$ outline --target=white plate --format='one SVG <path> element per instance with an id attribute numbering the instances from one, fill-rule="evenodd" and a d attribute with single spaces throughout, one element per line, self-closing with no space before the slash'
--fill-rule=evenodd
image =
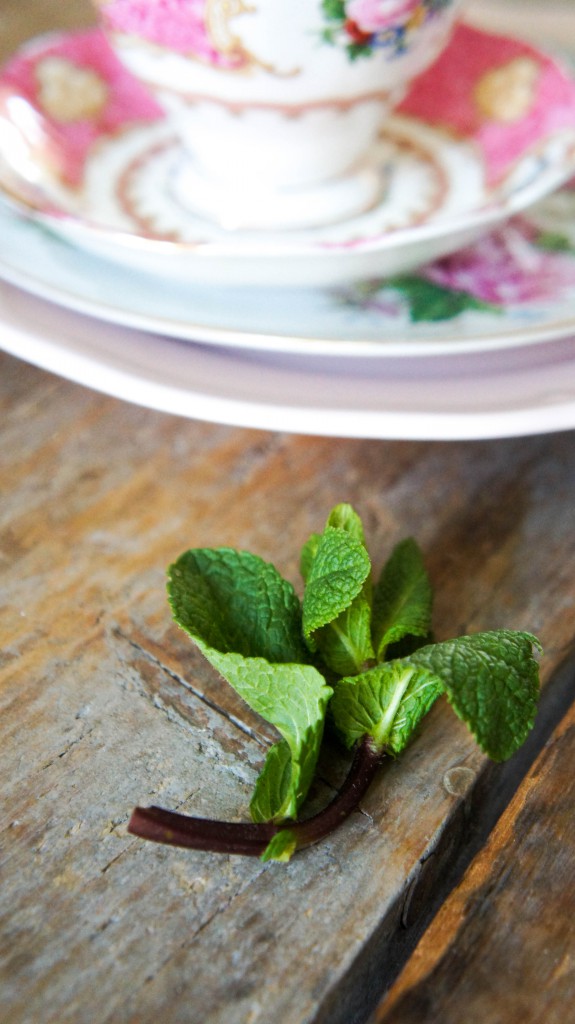
<path id="1" fill-rule="evenodd" d="M 506 352 L 416 360 L 349 361 L 343 368 L 338 360 L 321 360 L 203 347 L 110 325 L 104 331 L 100 322 L 45 303 L 4 283 L 0 285 L 0 347 L 40 367 L 97 390 L 151 408 L 190 418 L 247 427 L 315 435 L 392 439 L 479 439 L 553 432 L 575 427 L 575 342 L 571 339 Z"/>
<path id="2" fill-rule="evenodd" d="M 429 319 L 439 313 L 430 295 L 428 312 L 420 308 L 417 321 L 405 291 L 392 282 L 372 281 L 338 289 L 283 289 L 202 287 L 163 280 L 160 287 L 153 275 L 139 273 L 83 253 L 38 225 L 0 207 L 0 277 L 38 296 L 105 321 L 186 340 L 233 347 L 330 357 L 415 357 L 498 350 L 560 338 L 575 333 L 575 190 L 565 190 L 552 196 L 530 211 L 528 219 L 514 220 L 475 245 L 472 250 L 451 257 L 448 262 L 426 269 L 423 274 L 443 281 L 447 288 L 437 296 L 444 301 L 443 319 Z M 488 300 L 492 306 L 473 310 L 468 301 L 458 313 L 463 288 L 471 301 L 475 296 Z M 563 239 L 566 251 L 554 253 L 537 244 L 537 239 Z"/>
<path id="3" fill-rule="evenodd" d="M 6 195 L 39 221 L 76 244 L 105 258 L 173 280 L 217 285 L 320 286 L 340 284 L 374 275 L 398 274 L 467 244 L 559 186 L 575 171 L 575 90 L 568 77 L 545 56 L 530 48 L 526 57 L 546 83 L 546 95 L 533 91 L 533 105 L 525 115 L 474 120 L 476 78 L 465 81 L 465 70 L 478 48 L 484 54 L 481 75 L 499 66 L 502 50 L 510 66 L 525 45 L 498 39 L 460 25 L 453 40 L 432 70 L 433 124 L 428 120 L 426 90 L 413 91 L 387 126 L 370 159 L 386 185 L 380 202 L 366 213 L 334 225 L 304 231 L 264 232 L 227 231 L 190 214 L 172 192 L 171 183 L 183 156 L 162 119 L 133 124 L 141 115 L 141 96 L 134 106 L 133 80 L 114 63 L 99 32 L 55 35 L 26 44 L 1 74 L 0 183 Z M 52 92 L 42 92 L 46 62 L 51 60 L 50 75 L 58 74 L 57 97 L 73 96 L 79 72 L 88 71 L 103 83 L 107 106 L 96 116 L 56 117 Z M 456 53 L 458 89 L 454 95 L 450 72 L 452 53 Z M 463 103 L 469 107 L 471 123 L 456 120 Z"/>

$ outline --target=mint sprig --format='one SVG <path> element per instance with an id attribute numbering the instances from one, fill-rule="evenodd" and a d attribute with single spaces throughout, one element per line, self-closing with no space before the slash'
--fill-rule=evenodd
<path id="1" fill-rule="evenodd" d="M 539 669 L 533 651 L 542 649 L 536 637 L 527 632 L 500 630 L 431 643 L 432 590 L 419 547 L 411 537 L 394 547 L 374 587 L 361 518 L 349 504 L 339 504 L 331 511 L 323 531 L 312 535 L 303 546 L 300 565 L 304 582 L 303 602 L 272 565 L 253 554 L 229 548 L 187 550 L 169 569 L 168 594 L 174 618 L 217 670 L 253 710 L 274 726 L 279 737 L 268 753 L 250 803 L 252 822 L 236 823 L 193 818 L 155 807 L 135 809 L 128 828 L 132 833 L 155 841 L 203 850 L 261 856 L 265 860 L 288 861 L 295 851 L 328 835 L 357 805 L 385 756 L 399 756 L 413 738 L 432 705 L 443 694 L 487 755 L 497 761 L 510 758 L 525 740 L 534 723 L 539 691 Z M 333 801 L 311 819 L 298 818 L 314 778 L 327 718 L 346 747 L 355 749 L 348 777 Z"/>
<path id="2" fill-rule="evenodd" d="M 323 675 L 309 663 L 309 654 L 302 640 L 300 602 L 292 586 L 282 578 L 274 567 L 257 556 L 227 548 L 187 550 L 169 569 L 168 594 L 174 617 L 190 636 L 205 656 L 251 708 L 274 726 L 283 738 L 282 758 L 273 747 L 252 805 L 255 821 L 267 818 L 281 820 L 295 816 L 306 796 L 313 778 L 322 738 L 327 704 L 332 692 Z"/>

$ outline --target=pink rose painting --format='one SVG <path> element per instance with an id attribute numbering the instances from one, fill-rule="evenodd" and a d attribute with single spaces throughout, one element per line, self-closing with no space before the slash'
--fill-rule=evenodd
<path id="1" fill-rule="evenodd" d="M 488 235 L 475 244 L 429 264 L 415 273 L 364 283 L 345 297 L 348 305 L 368 309 L 385 317 L 399 316 L 402 303 L 413 322 L 432 322 L 452 320 L 468 312 L 514 315 L 528 309 L 535 311 L 549 303 L 561 301 L 575 289 L 575 249 L 566 238 L 542 231 L 531 223 L 527 217 L 518 217 L 502 228 Z"/>
<path id="2" fill-rule="evenodd" d="M 421 6 L 421 0 L 350 0 L 346 5 L 346 14 L 362 31 L 372 33 L 388 29 L 399 23 L 408 21 Z"/>
<path id="3" fill-rule="evenodd" d="M 322 0 L 322 7 L 326 21 L 322 36 L 324 41 L 344 48 L 351 60 L 368 57 L 376 51 L 383 52 L 391 60 L 409 50 L 413 38 L 417 36 L 418 29 L 428 21 L 450 7 L 454 0 Z"/>
<path id="4" fill-rule="evenodd" d="M 482 302 L 501 308 L 557 299 L 565 288 L 572 288 L 575 283 L 575 264 L 572 254 L 551 251 L 538 245 L 539 233 L 526 219 L 518 218 L 506 227 L 488 236 L 479 243 L 428 266 L 422 274 L 426 279 L 446 289 L 467 293 Z"/>

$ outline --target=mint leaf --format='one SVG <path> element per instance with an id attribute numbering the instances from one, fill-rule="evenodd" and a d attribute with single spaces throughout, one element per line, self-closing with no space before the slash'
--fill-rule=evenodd
<path id="1" fill-rule="evenodd" d="M 333 691 L 325 683 L 323 676 L 312 666 L 293 664 L 270 664 L 263 659 L 247 658 L 233 654 L 222 654 L 195 639 L 206 657 L 254 711 L 276 727 L 289 747 L 291 758 L 288 792 L 275 782 L 273 790 L 268 778 L 265 783 L 268 789 L 270 805 L 267 814 L 275 820 L 295 817 L 306 796 L 314 774 L 322 739 L 327 704 Z M 275 804 L 271 801 L 275 791 L 279 802 Z"/>
<path id="2" fill-rule="evenodd" d="M 250 804 L 250 810 L 253 821 L 262 822 L 276 819 L 281 820 L 288 816 L 286 809 L 290 806 L 292 795 L 292 756 L 290 747 L 286 740 L 282 740 L 269 750 L 264 766 L 257 780 Z"/>
<path id="3" fill-rule="evenodd" d="M 417 724 L 443 689 L 458 715 L 467 725 L 480 746 L 494 761 L 506 760 L 522 745 L 533 725 L 539 692 L 538 664 L 533 655 L 533 647 L 540 648 L 538 640 L 528 632 L 496 631 L 463 637 L 423 647 L 404 659 L 385 663 L 359 676 L 339 682 L 330 706 L 336 726 L 349 746 L 366 734 L 381 748 L 397 754 L 404 748 Z"/>
<path id="4" fill-rule="evenodd" d="M 304 662 L 309 660 L 301 634 L 301 605 L 292 585 L 281 577 L 273 565 L 252 554 L 228 548 L 192 549 L 184 553 L 168 570 L 168 595 L 175 621 L 195 639 L 199 637 L 211 647 L 222 652 L 232 652 L 249 657 L 261 657 L 271 662 Z"/>
<path id="5" fill-rule="evenodd" d="M 335 725 L 347 746 L 351 747 L 365 735 L 370 736 L 378 750 L 399 754 L 406 746 L 419 722 L 443 690 L 442 681 L 433 673 L 410 664 L 408 660 L 399 660 L 379 665 L 357 677 L 344 679 L 339 682 L 330 706 Z"/>
<path id="6" fill-rule="evenodd" d="M 334 672 L 344 675 L 358 672 L 366 660 L 374 655 L 371 640 L 371 566 L 365 543 L 361 519 L 350 505 L 342 503 L 331 511 L 323 534 L 312 536 L 302 550 L 301 567 L 306 583 L 303 605 L 303 626 L 305 638 L 311 650 L 319 650 L 325 662 Z"/>
<path id="7" fill-rule="evenodd" d="M 316 646 L 325 662 L 332 671 L 342 676 L 353 675 L 360 671 L 367 660 L 373 657 L 373 649 L 371 641 L 371 580 L 367 579 L 360 592 L 348 608 L 343 611 L 335 620 L 316 632 L 314 639 Z"/>
<path id="8" fill-rule="evenodd" d="M 466 636 L 421 648 L 407 659 L 412 664 L 427 669 L 442 679 L 449 701 L 457 714 L 467 725 L 481 747 L 494 761 L 503 761 L 512 756 L 525 740 L 534 723 L 539 692 L 538 664 L 533 655 L 533 647 L 541 650 L 539 641 L 527 632 L 495 631 Z"/>
<path id="9" fill-rule="evenodd" d="M 321 538 L 321 534 L 317 533 L 313 533 L 308 539 L 302 548 L 300 556 L 300 570 L 303 580 L 307 581 L 314 560 L 316 555 Z"/>
<path id="10" fill-rule="evenodd" d="M 365 547 L 365 539 L 362 521 L 360 517 L 351 505 L 347 503 L 340 503 L 332 509 L 327 519 L 326 526 L 344 530 L 357 540 L 361 544 Z"/>
<path id="11" fill-rule="evenodd" d="M 383 660 L 388 645 L 400 641 L 406 636 L 427 637 L 431 628 L 432 590 L 419 547 L 413 539 L 408 538 L 396 545 L 382 572 L 373 594 L 373 646 L 378 660 Z"/>
<path id="12" fill-rule="evenodd" d="M 344 530 L 352 536 L 365 547 L 365 538 L 361 519 L 352 506 L 346 503 L 340 503 L 332 509 L 327 519 L 326 526 Z M 303 580 L 307 580 L 321 540 L 322 534 L 314 532 L 303 546 L 300 557 L 300 569 Z"/>
<path id="13" fill-rule="evenodd" d="M 286 829 L 277 833 L 270 841 L 261 856 L 261 860 L 265 862 L 273 860 L 280 862 L 288 862 L 295 851 L 297 847 L 297 837 L 292 831 Z"/>
<path id="14" fill-rule="evenodd" d="M 312 779 L 322 738 L 326 707 L 332 691 L 318 671 L 306 662 L 308 655 L 301 638 L 299 601 L 292 588 L 268 562 L 247 553 L 221 549 L 194 549 L 184 553 L 169 570 L 168 594 L 175 620 L 187 631 L 204 655 L 255 712 L 274 725 L 289 747 L 291 758 L 289 786 L 268 783 L 272 768 L 267 768 L 270 817 L 294 817 L 305 797 Z M 273 791 L 280 805 L 271 803 Z"/>
<path id="15" fill-rule="evenodd" d="M 310 642 L 315 631 L 337 618 L 340 613 L 346 609 L 361 590 L 364 583 L 370 572 L 370 561 L 365 547 L 344 530 L 327 527 L 321 537 L 309 574 L 303 600 L 303 629 L 306 640 Z"/>

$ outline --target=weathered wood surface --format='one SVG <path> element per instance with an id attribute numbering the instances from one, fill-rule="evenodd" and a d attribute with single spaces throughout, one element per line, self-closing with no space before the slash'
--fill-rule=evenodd
<path id="1" fill-rule="evenodd" d="M 244 818 L 252 784 L 271 735 L 209 670 L 170 621 L 164 585 L 166 565 L 187 546 L 227 544 L 256 551 L 297 583 L 297 551 L 338 500 L 350 500 L 365 518 L 370 548 L 384 556 L 398 539 L 413 533 L 423 547 L 437 592 L 435 623 L 438 636 L 503 626 L 533 630 L 544 643 L 543 680 L 550 700 L 572 670 L 575 621 L 572 574 L 575 518 L 575 436 L 570 434 L 496 442 L 441 445 L 331 440 L 216 427 L 157 414 L 92 393 L 3 355 L 0 359 L 0 535 L 1 569 L 0 753 L 1 805 L 0 995 L 6 1024 L 270 1024 L 348 1024 L 365 1019 L 396 967 L 402 938 L 426 919 L 436 889 L 477 820 L 501 800 L 510 774 L 524 766 L 491 770 L 445 704 L 436 705 L 422 734 L 402 759 L 381 772 L 358 813 L 329 840 L 282 866 L 152 847 L 129 836 L 125 826 L 133 804 L 157 802 L 193 813 Z M 341 768 L 336 755 L 325 758 L 322 796 L 329 793 Z M 42 5 L 21 0 L 21 18 L 40 7 L 72 10 L 74 4 Z M 15 4 L 0 3 L 0 26 L 15 23 Z"/>
<path id="2" fill-rule="evenodd" d="M 377 1012 L 376 1024 L 417 1024 L 423 1021 L 440 1021 L 444 1024 L 516 1024 L 564 1024 L 572 1019 L 575 1002 L 575 799 L 575 710 L 573 706 L 559 725 L 497 825 L 486 847 L 476 858 L 463 881 L 442 908 L 399 979 Z"/>
<path id="3" fill-rule="evenodd" d="M 31 37 L 47 32 L 88 27 L 94 24 L 96 20 L 94 7 L 89 0 L 0 0 L 0 59 L 3 59 L 21 43 Z"/>
<path id="4" fill-rule="evenodd" d="M 334 837 L 283 866 L 162 849 L 128 837 L 125 822 L 134 803 L 158 802 L 202 814 L 245 817 L 250 786 L 269 737 L 203 665 L 171 622 L 164 593 L 164 569 L 187 545 L 228 543 L 260 552 L 296 582 L 298 545 L 341 497 L 352 501 L 365 517 L 371 548 L 383 552 L 406 533 L 420 538 L 438 593 L 435 624 L 439 636 L 502 625 L 535 630 L 545 644 L 544 681 L 571 655 L 575 625 L 572 574 L 575 491 L 575 447 L 572 434 L 495 443 L 432 445 L 310 439 L 214 427 L 157 414 L 102 397 L 3 356 L 1 364 L 2 426 L 2 643 L 0 776 L 2 780 L 0 971 L 4 1018 L 12 1024 L 179 1021 L 206 1024 L 360 1020 L 386 979 L 391 951 L 402 921 L 416 924 L 464 834 L 474 779 L 481 778 L 485 763 L 452 713 L 439 704 L 407 756 L 381 773 L 361 809 Z"/>

